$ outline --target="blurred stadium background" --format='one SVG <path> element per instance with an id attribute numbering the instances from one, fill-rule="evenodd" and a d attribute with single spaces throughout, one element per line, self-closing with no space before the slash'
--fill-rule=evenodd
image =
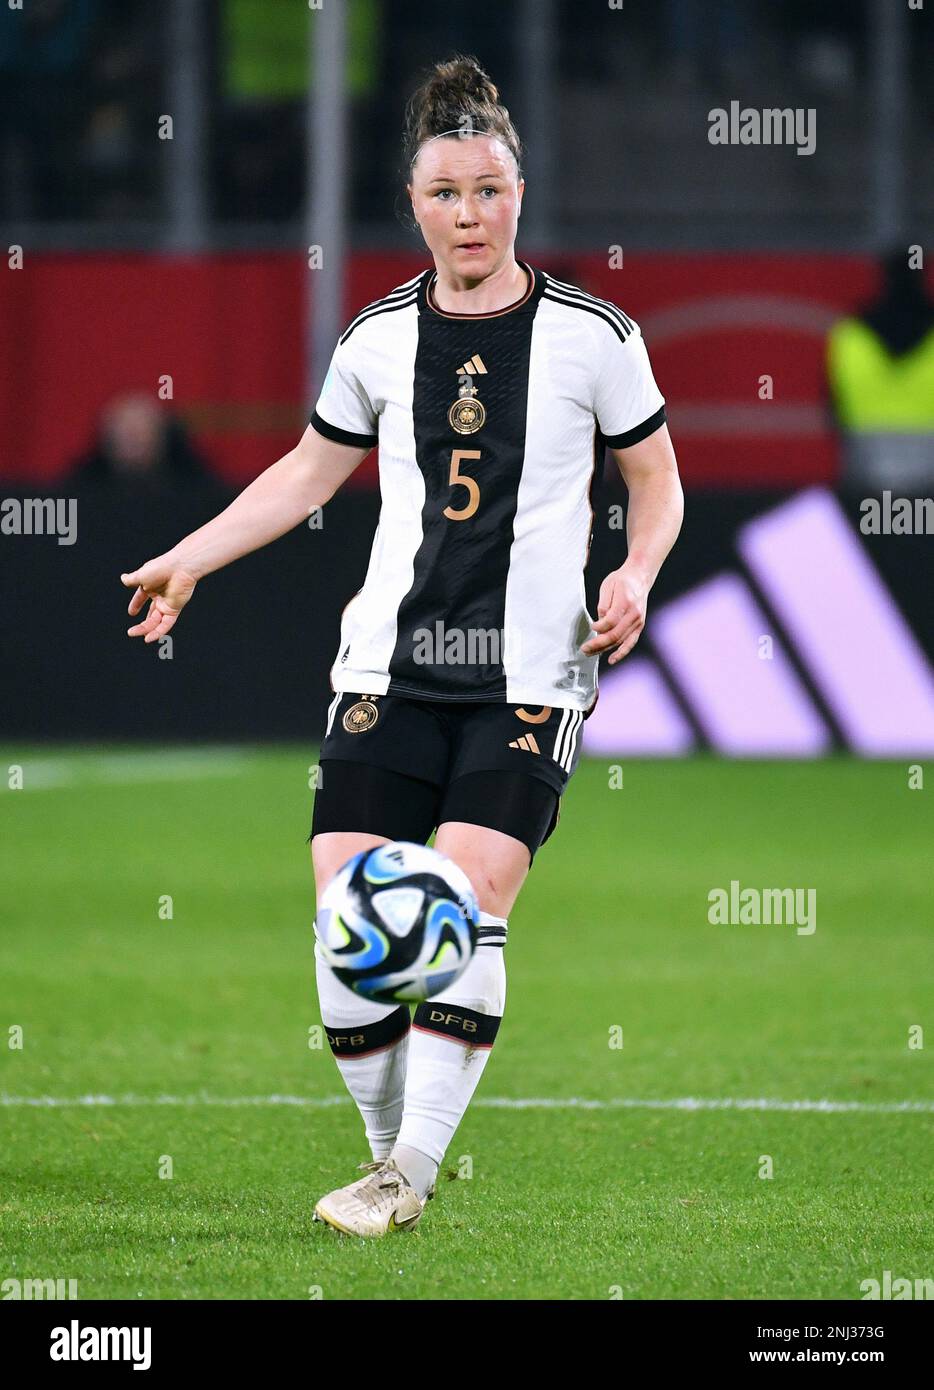
<path id="1" fill-rule="evenodd" d="M 342 605 L 361 583 L 378 507 L 375 451 L 322 520 L 205 582 L 177 634 L 171 663 L 126 640 L 120 573 L 176 541 L 291 446 L 303 428 L 337 336 L 354 311 L 427 265 L 426 252 L 399 216 L 406 203 L 400 149 L 403 103 L 427 65 L 457 50 L 475 52 L 498 84 L 528 149 L 518 255 L 621 305 L 641 322 L 663 392 L 688 496 L 685 530 L 654 591 L 648 632 L 636 654 L 608 678 L 587 734 L 591 752 L 814 755 L 841 746 L 866 755 L 934 752 L 930 535 L 862 533 L 864 498 L 929 494 L 934 476 L 934 318 L 923 264 L 885 290 L 884 263 L 931 247 L 934 228 L 934 19 L 900 0 L 664 0 L 613 7 L 595 0 L 475 0 L 467 14 L 431 3 L 354 0 L 314 8 L 300 0 L 33 0 L 0 13 L 0 206 L 11 265 L 0 279 L 0 485 L 6 498 L 74 498 L 78 541 L 4 533 L 0 547 L 6 668 L 3 727 L 8 736 L 65 739 L 156 738 L 315 738 L 321 726 Z M 816 149 L 710 144 L 709 111 L 731 103 L 815 111 Z M 589 590 L 624 557 L 623 486 L 607 471 L 595 523 Z M 868 309 L 891 353 L 869 368 L 845 332 L 832 350 L 830 333 Z M 749 637 L 772 636 L 771 659 L 748 660 Z M 322 247 L 323 267 L 309 268 L 309 247 Z"/>

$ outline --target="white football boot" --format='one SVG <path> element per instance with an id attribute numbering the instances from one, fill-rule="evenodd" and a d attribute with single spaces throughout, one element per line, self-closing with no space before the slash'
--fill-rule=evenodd
<path id="1" fill-rule="evenodd" d="M 422 1201 L 391 1158 L 358 1164 L 369 1176 L 331 1192 L 319 1200 L 315 1207 L 313 1220 L 321 1221 L 346 1234 L 368 1237 L 381 1237 L 397 1231 L 411 1231 L 416 1227 L 427 1203 L 434 1195 L 434 1186 Z"/>

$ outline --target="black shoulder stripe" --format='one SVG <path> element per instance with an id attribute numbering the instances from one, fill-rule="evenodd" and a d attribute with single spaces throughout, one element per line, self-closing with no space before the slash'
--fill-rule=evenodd
<path id="1" fill-rule="evenodd" d="M 554 277 L 548 276 L 551 287 L 564 292 L 570 296 L 601 306 L 617 314 L 623 321 L 626 327 L 630 330 L 634 329 L 634 324 L 620 307 L 611 301 L 604 300 L 574 285 L 558 281 Z"/>
<path id="2" fill-rule="evenodd" d="M 366 305 L 353 319 L 339 340 L 342 344 L 360 323 L 380 312 L 386 312 L 415 303 L 417 298 L 418 282 L 422 279 L 421 275 L 399 287 L 383 298 Z"/>
<path id="3" fill-rule="evenodd" d="M 356 328 L 369 319 L 380 314 L 411 306 L 417 302 L 417 294 L 413 292 L 407 299 L 392 303 L 384 303 L 371 309 L 361 312 L 345 331 L 339 340 L 342 345 Z"/>
<path id="4" fill-rule="evenodd" d="M 618 316 L 627 331 L 632 331 L 635 327 L 631 320 L 619 306 L 610 301 L 604 300 L 585 291 L 576 286 L 560 282 L 549 276 L 547 279 L 552 287 L 563 292 L 569 296 L 603 307 Z"/>
<path id="5" fill-rule="evenodd" d="M 555 297 L 569 303 L 589 304 L 593 307 L 600 308 L 614 317 L 620 325 L 621 329 L 626 333 L 632 332 L 635 326 L 626 314 L 616 305 L 608 301 L 604 301 L 571 287 L 564 289 L 553 284 L 548 287 Z"/>
<path id="6" fill-rule="evenodd" d="M 594 314 L 602 319 L 610 325 L 620 340 L 624 342 L 629 335 L 629 330 L 622 329 L 618 321 L 601 308 L 593 304 L 572 300 L 565 299 L 550 293 L 547 288 L 544 292 L 543 297 L 566 306 Z"/>
<path id="7" fill-rule="evenodd" d="M 423 271 L 411 280 L 393 288 L 388 294 L 364 306 L 355 317 L 359 316 L 373 309 L 383 306 L 408 295 L 417 289 L 419 283 L 426 273 Z"/>

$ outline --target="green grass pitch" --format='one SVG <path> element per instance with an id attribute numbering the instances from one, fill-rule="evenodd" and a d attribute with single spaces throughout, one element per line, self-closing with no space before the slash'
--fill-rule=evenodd
<path id="1" fill-rule="evenodd" d="M 354 1177 L 369 1150 L 329 1052 L 308 1047 L 318 1017 L 312 959 L 313 888 L 307 844 L 313 747 L 225 750 L 5 749 L 0 811 L 5 921 L 0 939 L 0 1127 L 0 1278 L 77 1278 L 79 1298 L 237 1298 L 860 1299 L 862 1279 L 932 1275 L 934 1108 L 930 789 L 910 789 L 907 763 L 626 762 L 622 788 L 610 788 L 607 764 L 584 759 L 568 791 L 558 832 L 542 852 L 510 918 L 507 1010 L 497 1043 L 418 1232 L 374 1243 L 340 1236 L 310 1222 L 315 1198 Z M 816 889 L 816 931 L 806 936 L 790 925 L 711 925 L 707 894 L 730 885 Z M 616 1103 L 693 1098 L 702 1101 L 856 1101 L 852 1111 L 652 1107 Z M 109 1096 L 118 1104 L 22 1105 L 21 1098 L 68 1099 Z M 573 1101 L 595 1106 L 492 1105 L 491 1101 Z M 6 768 L 20 765 L 27 785 L 8 791 Z"/>

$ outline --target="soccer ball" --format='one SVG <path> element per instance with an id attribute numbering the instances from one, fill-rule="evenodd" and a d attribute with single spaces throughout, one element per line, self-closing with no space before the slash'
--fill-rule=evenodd
<path id="1" fill-rule="evenodd" d="M 319 901 L 315 928 L 320 954 L 343 984 L 369 1000 L 390 1004 L 416 1003 L 433 998 L 458 979 L 468 965 L 475 949 L 478 903 L 467 875 L 451 859 L 426 845 L 397 841 L 358 853 L 338 871 Z"/>

